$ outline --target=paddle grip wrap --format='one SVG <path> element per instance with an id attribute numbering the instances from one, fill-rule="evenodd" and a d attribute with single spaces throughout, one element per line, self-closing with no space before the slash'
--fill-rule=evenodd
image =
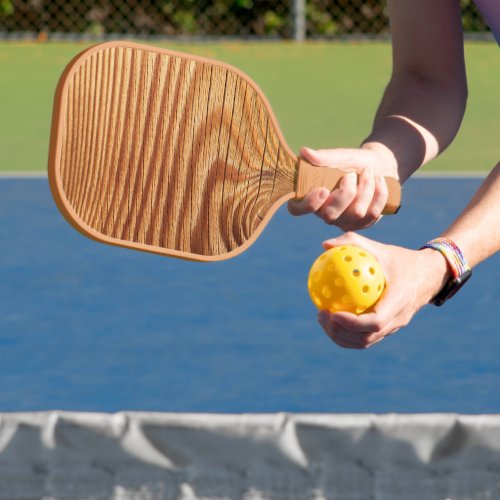
<path id="1" fill-rule="evenodd" d="M 301 158 L 298 158 L 297 172 L 295 192 L 296 199 L 303 199 L 311 190 L 321 187 L 325 187 L 332 191 L 338 187 L 343 176 L 348 172 L 353 171 L 351 167 L 343 168 L 336 168 L 321 166 L 314 166 Z M 385 215 L 397 213 L 400 207 L 401 201 L 401 186 L 397 179 L 390 177 L 384 177 L 388 190 L 388 200 L 382 212 Z"/>

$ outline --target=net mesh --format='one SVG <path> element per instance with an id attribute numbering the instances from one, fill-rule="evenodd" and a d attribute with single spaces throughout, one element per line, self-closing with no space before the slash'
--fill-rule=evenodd
<path id="1" fill-rule="evenodd" d="M 18 414 L 0 414 L 0 500 L 212 500 L 447 500 L 491 500 L 500 498 L 500 415 L 471 416 L 450 414 L 397 415 L 285 414 L 260 415 L 127 413 L 111 414 L 43 412 Z"/>

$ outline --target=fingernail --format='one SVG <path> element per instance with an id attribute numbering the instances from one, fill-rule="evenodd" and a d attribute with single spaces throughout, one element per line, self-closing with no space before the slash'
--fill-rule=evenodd
<path id="1" fill-rule="evenodd" d="M 327 189 L 323 189 L 319 194 L 319 199 L 322 200 L 326 200 L 330 194 L 330 193 Z"/>
<path id="2" fill-rule="evenodd" d="M 307 153 L 305 154 L 314 153 L 314 150 L 308 147 L 302 147 L 301 149 L 301 153 Z"/>

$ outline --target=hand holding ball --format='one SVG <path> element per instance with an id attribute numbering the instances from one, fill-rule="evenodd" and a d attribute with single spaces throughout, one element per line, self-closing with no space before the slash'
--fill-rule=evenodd
<path id="1" fill-rule="evenodd" d="M 354 246 L 339 246 L 328 250 L 318 257 L 311 267 L 308 280 L 308 290 L 314 304 L 320 309 L 324 309 L 334 312 L 346 311 L 358 314 L 368 312 L 378 301 L 385 287 L 385 280 L 382 267 L 376 259 L 364 249 Z"/>

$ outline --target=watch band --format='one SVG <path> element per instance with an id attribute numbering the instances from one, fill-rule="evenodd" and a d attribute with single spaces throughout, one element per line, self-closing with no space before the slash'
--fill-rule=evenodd
<path id="1" fill-rule="evenodd" d="M 447 238 L 436 238 L 425 244 L 422 248 L 430 248 L 440 252 L 445 258 L 452 273 L 452 278 L 447 282 L 443 288 L 431 301 L 434 305 L 441 306 L 447 300 L 457 293 L 458 291 L 472 275 L 472 271 L 459 247 L 451 240 Z"/>

